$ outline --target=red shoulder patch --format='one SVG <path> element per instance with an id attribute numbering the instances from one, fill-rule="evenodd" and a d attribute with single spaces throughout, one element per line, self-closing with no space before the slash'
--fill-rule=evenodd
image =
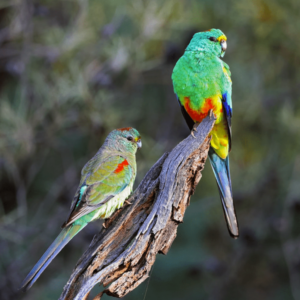
<path id="1" fill-rule="evenodd" d="M 122 163 L 118 164 L 117 168 L 116 169 L 114 172 L 115 173 L 119 173 L 124 170 L 124 167 L 129 165 L 128 161 L 125 159 Z"/>
<path id="2" fill-rule="evenodd" d="M 128 131 L 132 129 L 132 127 L 127 127 L 118 129 L 116 130 L 121 131 L 123 132 L 124 131 Z"/>

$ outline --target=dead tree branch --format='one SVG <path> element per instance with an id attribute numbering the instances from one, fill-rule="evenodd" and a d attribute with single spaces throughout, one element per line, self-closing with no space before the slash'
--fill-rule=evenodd
<path id="1" fill-rule="evenodd" d="M 171 246 L 177 234 L 177 227 L 183 220 L 184 214 L 196 186 L 201 178 L 201 171 L 203 170 L 208 153 L 210 138 L 208 137 L 215 120 L 208 117 L 198 126 L 195 137 L 189 136 L 181 142 L 169 153 L 164 154 L 149 171 L 128 201 L 133 204 L 125 205 L 106 221 L 106 229 L 101 230 L 94 238 L 90 246 L 78 262 L 59 299 L 64 300 L 77 299 L 75 300 L 87 299 L 90 291 L 96 284 L 111 285 L 101 293 L 93 300 L 99 300 L 104 293 L 116 297 L 122 297 L 134 289 L 146 279 L 158 253 L 166 254 Z"/>

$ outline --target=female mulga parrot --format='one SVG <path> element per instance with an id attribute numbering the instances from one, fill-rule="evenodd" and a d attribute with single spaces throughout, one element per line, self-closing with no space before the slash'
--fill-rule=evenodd
<path id="1" fill-rule="evenodd" d="M 209 114 L 213 112 L 216 118 L 215 124 L 211 132 L 211 146 L 209 152 L 209 157 L 215 176 L 218 186 L 225 216 L 230 235 L 237 238 L 239 234 L 237 220 L 233 203 L 231 182 L 229 166 L 229 152 L 231 149 L 231 129 L 232 101 L 231 97 L 232 91 L 232 84 L 230 76 L 229 66 L 219 58 L 224 56 L 227 45 L 227 39 L 223 32 L 217 29 L 212 29 L 208 31 L 196 33 L 187 47 L 183 55 L 178 61 L 173 70 L 172 78 L 174 89 L 184 117 L 188 125 L 191 130 L 196 130 L 195 123 L 198 124 Z"/>
<path id="2" fill-rule="evenodd" d="M 128 127 L 114 130 L 109 134 L 102 146 L 95 155 L 84 167 L 81 172 L 81 179 L 73 200 L 69 217 L 62 227 L 63 228 L 61 232 L 24 280 L 21 287 L 25 290 L 30 288 L 49 264 L 69 241 L 90 222 L 100 218 L 104 219 L 110 217 L 114 211 L 122 207 L 126 199 L 131 193 L 136 175 L 136 161 L 135 156 L 137 149 L 141 147 L 141 138 L 139 133 L 135 128 Z"/>

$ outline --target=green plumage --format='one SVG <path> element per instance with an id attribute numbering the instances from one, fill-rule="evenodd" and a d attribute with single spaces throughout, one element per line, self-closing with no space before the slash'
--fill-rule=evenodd
<path id="1" fill-rule="evenodd" d="M 228 93 L 228 96 L 231 100 L 231 84 L 229 66 L 218 57 L 211 53 L 207 52 L 200 52 L 186 51 L 176 64 L 172 76 L 174 86 L 174 90 L 183 106 L 185 105 L 184 97 L 190 97 L 190 106 L 196 112 L 200 112 L 205 104 L 205 100 L 219 94 L 220 98 L 219 100 L 221 105 L 222 94 Z M 228 74 L 224 73 L 224 67 Z"/>
<path id="2" fill-rule="evenodd" d="M 215 124 L 211 132 L 211 145 L 209 153 L 209 158 L 215 175 L 219 190 L 225 216 L 230 234 L 234 237 L 239 236 L 237 221 L 233 203 L 231 183 L 229 167 L 229 153 L 231 146 L 232 88 L 231 76 L 228 65 L 220 59 L 224 56 L 227 45 L 227 39 L 223 32 L 217 29 L 212 29 L 205 32 L 200 32 L 195 34 L 183 55 L 178 61 L 173 71 L 172 77 L 174 89 L 183 114 L 191 131 L 195 123 L 200 123 L 209 113 L 212 110 L 216 118 Z"/>
<path id="3" fill-rule="evenodd" d="M 181 105 L 192 120 L 192 122 L 201 122 L 207 115 L 211 108 L 217 118 L 212 133 L 212 146 L 220 157 L 225 159 L 228 154 L 231 140 L 230 133 L 230 124 L 227 124 L 225 118 L 225 112 L 223 108 L 223 98 L 226 97 L 227 106 L 231 109 L 232 105 L 231 100 L 232 83 L 230 77 L 229 66 L 219 58 L 225 55 L 218 40 L 226 42 L 226 37 L 220 30 L 212 29 L 212 30 L 195 34 L 184 54 L 178 61 L 173 71 L 172 78 L 175 92 Z M 210 40 L 214 37 L 215 41 Z"/>
<path id="4" fill-rule="evenodd" d="M 21 285 L 24 290 L 30 288 L 44 270 L 65 245 L 81 230 L 90 222 L 99 218 L 106 218 L 110 217 L 112 213 L 123 205 L 126 198 L 130 195 L 136 175 L 136 162 L 135 155 L 137 148 L 141 147 L 141 140 L 138 131 L 132 128 L 123 128 L 113 131 L 109 134 L 103 145 L 92 159 L 83 168 L 81 174 L 81 180 L 71 206 L 71 211 L 67 220 L 63 225 L 63 230 L 27 276 Z"/>

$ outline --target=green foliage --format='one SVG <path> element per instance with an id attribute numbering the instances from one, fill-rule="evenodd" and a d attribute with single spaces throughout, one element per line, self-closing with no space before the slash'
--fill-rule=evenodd
<path id="1" fill-rule="evenodd" d="M 184 0 L 143 0 L 114 1 L 110 0 L 28 1 L 1 1 L 0 6 L 0 169 L 0 244 L 1 262 L 0 299 L 57 299 L 75 264 L 99 229 L 98 223 L 91 224 L 63 250 L 28 293 L 22 296 L 16 293 L 22 280 L 60 231 L 60 225 L 65 221 L 84 163 L 94 155 L 108 133 L 114 128 L 132 126 L 138 129 L 143 139 L 143 147 L 137 156 L 137 183 L 161 154 L 176 145 L 188 132 L 174 95 L 171 80 L 172 69 L 194 32 L 219 27 L 228 38 L 228 47 L 224 61 L 229 64 L 233 83 L 233 143 L 230 155 L 233 191 L 242 237 L 233 241 L 228 235 L 214 178 L 208 164 L 203 177 L 187 211 L 184 222 L 179 228 L 178 236 L 166 257 L 158 256 L 147 292 L 146 299 L 285 299 L 299 299 L 299 244 L 298 240 L 300 157 L 300 122 L 299 67 L 300 61 L 299 16 L 300 2 L 295 0 L 210 1 Z M 146 288 L 144 283 L 125 299 L 142 299 Z"/>

